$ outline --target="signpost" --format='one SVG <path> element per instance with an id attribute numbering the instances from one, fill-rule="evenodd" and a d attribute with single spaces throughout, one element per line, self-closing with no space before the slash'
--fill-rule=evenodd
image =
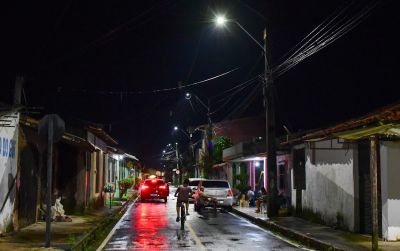
<path id="1" fill-rule="evenodd" d="M 65 129 L 65 124 L 63 120 L 59 116 L 55 114 L 49 114 L 42 118 L 39 123 L 38 127 L 38 131 L 39 137 L 47 141 L 47 179 L 46 202 L 46 225 L 45 246 L 46 248 L 50 247 L 51 233 L 51 204 L 52 182 L 52 167 L 53 147 L 53 143 L 59 141 L 64 133 Z"/>

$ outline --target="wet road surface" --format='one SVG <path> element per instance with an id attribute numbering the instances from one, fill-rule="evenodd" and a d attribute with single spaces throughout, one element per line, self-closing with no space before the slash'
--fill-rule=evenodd
<path id="1" fill-rule="evenodd" d="M 185 230 L 180 230 L 180 223 L 176 222 L 175 199 L 171 193 L 167 203 L 156 201 L 141 203 L 138 202 L 130 207 L 119 223 L 115 227 L 110 238 L 104 242 L 106 243 L 101 250 L 250 250 L 299 250 L 299 249 L 275 236 L 271 232 L 266 231 L 251 223 L 230 213 L 223 213 L 219 212 L 216 214 L 212 211 L 207 211 L 200 215 L 193 211 L 193 204 L 190 204 L 189 216 L 185 224 Z"/>

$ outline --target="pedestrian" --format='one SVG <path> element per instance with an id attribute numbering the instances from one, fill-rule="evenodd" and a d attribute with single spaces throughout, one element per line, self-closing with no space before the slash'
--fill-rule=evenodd
<path id="1" fill-rule="evenodd" d="M 268 199 L 267 193 L 264 187 L 261 187 L 261 193 L 257 199 L 256 200 L 256 211 L 254 212 L 259 213 L 260 213 L 261 208 L 261 204 L 263 204 L 264 209 L 265 208 L 267 203 L 267 199 Z"/>
<path id="2" fill-rule="evenodd" d="M 254 195 L 254 191 L 253 191 L 251 186 L 248 187 L 247 196 L 247 200 L 249 201 L 249 205 L 250 207 L 254 207 L 255 206 Z"/>

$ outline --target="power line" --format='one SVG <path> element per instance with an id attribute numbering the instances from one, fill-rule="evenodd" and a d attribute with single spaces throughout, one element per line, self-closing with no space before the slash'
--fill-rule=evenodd
<path id="1" fill-rule="evenodd" d="M 97 90 L 78 89 L 74 89 L 72 90 L 76 92 L 78 91 L 84 93 L 91 93 L 107 95 L 131 95 L 150 94 L 173 91 L 183 89 L 194 86 L 200 85 L 208 82 L 222 77 L 236 71 L 237 70 L 241 68 L 242 67 L 237 67 L 232 69 L 212 77 L 189 84 L 175 87 L 164 88 L 160 89 L 156 89 L 148 91 L 119 91 L 105 90 L 101 91 Z"/>
<path id="2" fill-rule="evenodd" d="M 371 12 L 379 3 L 379 1 L 372 1 L 365 6 L 354 15 L 349 18 L 350 14 L 345 12 L 349 9 L 349 5 L 345 7 L 334 16 L 330 21 L 326 20 L 322 22 L 327 24 L 319 29 L 315 29 L 305 37 L 308 38 L 312 33 L 316 33 L 302 45 L 289 57 L 282 63 L 272 69 L 273 74 L 275 78 L 282 75 L 302 61 L 322 49 L 329 45 L 346 34 L 357 26 L 366 19 Z M 332 22 L 339 18 L 340 18 L 337 22 L 330 26 Z M 301 42 L 295 46 L 295 47 L 299 46 Z M 316 27 L 321 27 L 322 24 Z M 321 35 L 317 37 L 321 33 Z"/>

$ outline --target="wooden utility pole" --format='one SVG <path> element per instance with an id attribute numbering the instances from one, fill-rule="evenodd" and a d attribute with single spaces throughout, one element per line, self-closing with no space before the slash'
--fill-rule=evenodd
<path id="1" fill-rule="evenodd" d="M 378 178 L 377 171 L 378 167 L 377 148 L 377 144 L 378 144 L 376 136 L 371 136 L 370 141 L 370 150 L 371 154 L 370 161 L 370 166 L 371 188 L 371 198 L 372 220 L 372 249 L 373 251 L 377 251 L 378 249 L 378 193 L 377 184 Z"/>
<path id="2" fill-rule="evenodd" d="M 16 106 L 21 105 L 21 94 L 24 81 L 24 80 L 23 76 L 19 76 L 19 74 L 16 78 L 15 82 L 14 93 L 14 99 L 13 104 Z"/>
<path id="3" fill-rule="evenodd" d="M 278 212 L 277 189 L 277 177 L 276 154 L 275 121 L 275 112 L 274 95 L 272 74 L 271 73 L 268 62 L 267 49 L 267 32 L 265 28 L 263 36 L 264 42 L 264 51 L 265 71 L 264 75 L 265 79 L 264 88 L 264 103 L 266 115 L 266 144 L 267 158 L 268 196 L 268 205 L 267 209 L 268 217 L 272 217 L 277 216 Z"/>

